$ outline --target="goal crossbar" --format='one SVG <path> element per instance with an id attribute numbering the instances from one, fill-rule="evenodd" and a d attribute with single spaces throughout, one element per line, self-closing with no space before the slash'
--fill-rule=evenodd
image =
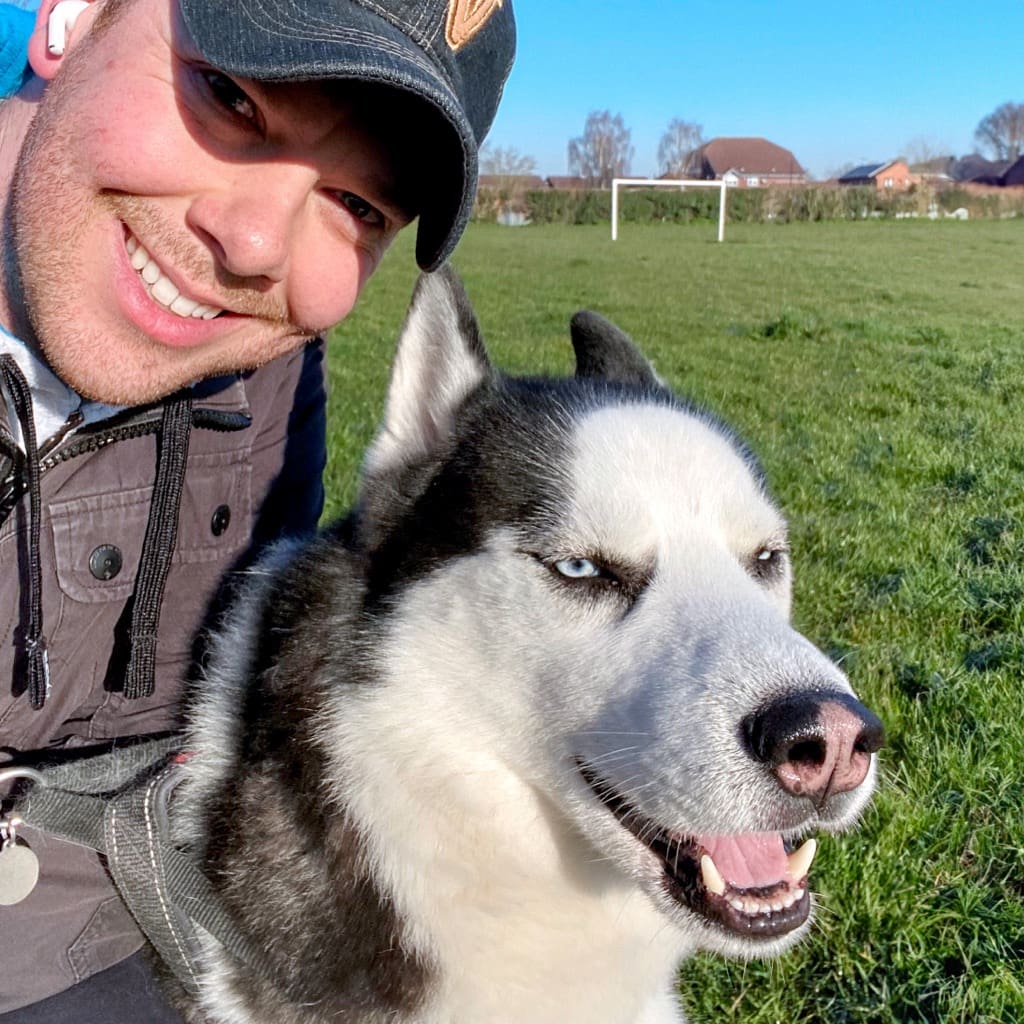
<path id="1" fill-rule="evenodd" d="M 723 242 L 726 211 L 726 191 L 729 186 L 725 180 L 712 181 L 695 179 L 650 179 L 616 178 L 612 180 L 611 204 L 611 241 L 617 240 L 618 226 L 619 188 L 625 186 L 689 188 L 715 188 L 720 190 L 718 229 L 718 241 Z"/>

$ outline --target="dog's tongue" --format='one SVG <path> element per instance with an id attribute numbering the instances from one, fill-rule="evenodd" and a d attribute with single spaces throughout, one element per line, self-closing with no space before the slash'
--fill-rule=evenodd
<path id="1" fill-rule="evenodd" d="M 781 836 L 770 833 L 754 833 L 742 835 L 716 836 L 703 836 L 699 838 L 700 844 L 711 857 L 723 878 L 735 888 L 743 889 L 773 886 L 787 878 L 788 860 Z"/>

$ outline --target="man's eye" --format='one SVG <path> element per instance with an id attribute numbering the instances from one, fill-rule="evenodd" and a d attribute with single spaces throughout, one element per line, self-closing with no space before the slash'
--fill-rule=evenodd
<path id="1" fill-rule="evenodd" d="M 384 224 L 385 220 L 383 214 L 370 203 L 359 196 L 350 192 L 344 191 L 337 194 L 339 201 L 355 218 L 368 224 L 378 226 Z"/>
<path id="2" fill-rule="evenodd" d="M 258 123 L 259 115 L 256 106 L 243 90 L 238 87 L 230 78 L 214 70 L 205 70 L 203 75 L 211 94 L 216 102 L 235 116 L 254 123 Z"/>

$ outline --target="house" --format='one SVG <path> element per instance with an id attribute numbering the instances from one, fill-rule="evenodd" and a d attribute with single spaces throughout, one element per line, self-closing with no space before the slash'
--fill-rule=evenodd
<path id="1" fill-rule="evenodd" d="M 1011 165 L 1006 161 L 992 161 L 976 153 L 972 153 L 953 161 L 950 168 L 950 177 L 957 182 L 975 182 L 981 184 L 1001 184 L 1004 175 Z"/>
<path id="2" fill-rule="evenodd" d="M 1005 186 L 1009 187 L 1016 186 L 1024 186 L 1024 156 L 1022 156 L 1006 170 L 1002 177 L 1001 183 Z"/>
<path id="3" fill-rule="evenodd" d="M 727 184 L 744 187 L 807 184 L 807 174 L 791 151 L 761 137 L 718 137 L 704 144 L 691 154 L 684 169 L 684 177 L 708 180 L 724 180 Z"/>
<path id="4" fill-rule="evenodd" d="M 898 159 L 889 161 L 864 164 L 849 170 L 838 178 L 838 184 L 846 186 L 873 186 L 880 192 L 907 191 L 920 182 L 919 177 L 911 173 L 905 160 Z"/>

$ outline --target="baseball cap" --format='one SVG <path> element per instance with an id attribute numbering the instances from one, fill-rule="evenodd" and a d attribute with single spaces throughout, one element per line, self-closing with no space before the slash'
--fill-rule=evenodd
<path id="1" fill-rule="evenodd" d="M 198 49 L 212 65 L 230 74 L 259 81 L 348 80 L 392 86 L 426 101 L 442 118 L 441 144 L 451 149 L 444 164 L 451 166 L 420 211 L 416 248 L 417 263 L 425 270 L 434 270 L 451 254 L 471 215 L 478 173 L 478 149 L 492 123 L 515 52 L 515 26 L 511 0 L 179 0 L 184 21 Z M 435 155 L 423 153 L 425 164 Z"/>

